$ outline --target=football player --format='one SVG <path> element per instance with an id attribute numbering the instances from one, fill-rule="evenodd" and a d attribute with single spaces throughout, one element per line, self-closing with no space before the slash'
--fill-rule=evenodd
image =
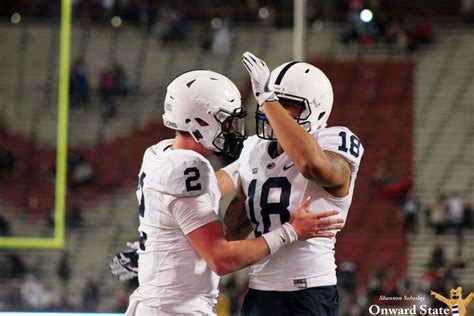
<path id="1" fill-rule="evenodd" d="M 257 135 L 248 138 L 244 143 L 244 148 L 238 160 L 241 185 L 237 186 L 238 194 L 227 210 L 224 223 L 230 236 L 238 240 L 249 232 L 244 223 L 247 217 L 250 221 L 256 238 L 278 229 L 290 219 L 301 202 L 312 196 L 311 208 L 319 210 L 339 210 L 337 217 L 345 220 L 351 203 L 357 174 L 364 149 L 357 136 L 345 127 L 326 127 L 333 103 L 333 92 L 330 81 L 321 70 L 308 63 L 291 61 L 281 65 L 271 72 L 265 63 L 247 51 L 243 56 L 243 63 L 249 72 L 255 97 L 258 103 L 256 115 Z M 338 315 L 338 300 L 335 257 L 335 237 L 310 239 L 296 242 L 252 265 L 250 269 L 249 290 L 245 297 L 240 315 L 269 315 L 273 316 L 284 315 Z M 231 177 L 235 166 L 226 170 Z M 244 203 L 246 207 L 246 214 L 241 211 Z"/>
<path id="2" fill-rule="evenodd" d="M 227 241 L 217 215 L 220 195 L 215 175 L 207 157 L 214 153 L 237 155 L 244 139 L 242 121 L 246 113 L 241 106 L 240 94 L 232 81 L 217 73 L 204 70 L 196 70 L 180 75 L 168 85 L 165 100 L 163 120 L 164 125 L 176 131 L 175 138 L 162 141 L 148 148 L 145 152 L 140 172 L 137 193 L 139 204 L 139 227 L 140 237 L 138 255 L 138 270 L 139 286 L 131 296 L 126 315 L 158 315 L 197 314 L 213 315 L 217 296 L 218 276 L 237 270 L 256 262 L 284 247 L 311 237 L 332 237 L 334 233 L 326 231 L 341 228 L 342 219 L 325 219 L 339 212 L 330 210 L 319 214 L 305 211 L 310 200 L 303 203 L 286 222 L 253 240 Z"/>

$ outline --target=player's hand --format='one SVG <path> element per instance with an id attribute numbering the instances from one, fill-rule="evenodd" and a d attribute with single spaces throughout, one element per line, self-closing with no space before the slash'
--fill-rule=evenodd
<path id="1" fill-rule="evenodd" d="M 114 276 L 118 277 L 120 281 L 126 281 L 134 278 L 138 276 L 138 255 L 137 251 L 139 247 L 139 243 L 137 242 L 132 243 L 128 242 L 127 243 L 128 250 L 121 252 L 114 256 L 109 265 L 111 272 Z"/>
<path id="2" fill-rule="evenodd" d="M 270 75 L 270 71 L 268 67 L 264 61 L 258 58 L 250 52 L 246 52 L 243 54 L 242 61 L 250 75 L 254 95 L 259 105 L 261 105 L 267 101 L 274 101 L 278 99 L 274 92 L 270 89 L 269 85 Z"/>
<path id="3" fill-rule="evenodd" d="M 335 236 L 334 230 L 339 230 L 343 228 L 344 224 L 344 220 L 341 218 L 328 218 L 340 213 L 336 210 L 317 213 L 312 212 L 308 212 L 307 207 L 311 204 L 311 199 L 309 198 L 300 205 L 292 217 L 289 222 L 295 230 L 298 236 L 298 240 L 304 240 L 315 237 L 324 237 L 329 238 Z"/>

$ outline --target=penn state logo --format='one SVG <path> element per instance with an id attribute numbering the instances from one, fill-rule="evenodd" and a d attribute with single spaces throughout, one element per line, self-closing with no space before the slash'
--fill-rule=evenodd
<path id="1" fill-rule="evenodd" d="M 274 162 L 270 162 L 266 167 L 268 168 L 266 169 L 273 169 L 275 167 L 275 163 Z"/>

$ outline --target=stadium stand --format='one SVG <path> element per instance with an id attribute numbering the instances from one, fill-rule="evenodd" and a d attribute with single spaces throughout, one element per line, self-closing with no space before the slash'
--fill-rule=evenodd
<path id="1" fill-rule="evenodd" d="M 348 126 L 360 136 L 366 150 L 348 223 L 338 242 L 337 257 L 339 262 L 350 261 L 356 264 L 358 283 L 366 285 L 374 268 L 382 266 L 393 268 L 398 278 L 408 274 L 414 280 L 420 279 L 430 255 L 433 233 L 425 228 L 409 243 L 404 239 L 398 195 L 385 191 L 372 181 L 376 170 L 380 165 L 396 179 L 406 181 L 402 191 L 412 183 L 422 201 L 427 204 L 436 190 L 458 190 L 471 199 L 474 177 L 471 158 L 474 154 L 472 120 L 473 107 L 472 86 L 472 32 L 462 27 L 438 28 L 436 44 L 413 56 L 379 46 L 369 50 L 358 45 L 346 46 L 333 39 L 341 37 L 342 25 L 326 23 L 323 31 L 311 30 L 308 35 L 307 48 L 310 59 L 327 73 L 334 85 L 336 100 L 330 124 Z M 274 67 L 291 55 L 291 34 L 289 30 L 266 29 L 262 32 L 252 32 L 252 25 L 238 25 L 233 30 L 233 48 L 229 56 L 208 58 L 210 53 L 199 50 L 200 25 L 190 25 L 186 43 L 163 44 L 156 39 L 133 28 L 110 29 L 97 27 L 75 27 L 73 31 L 73 59 L 81 57 L 85 60 L 92 93 L 90 103 L 86 109 L 70 110 L 70 153 L 77 152 L 92 165 L 95 175 L 91 185 L 69 189 L 69 206 L 79 203 L 83 209 L 83 225 L 80 229 L 68 231 L 66 244 L 70 254 L 72 275 L 67 290 L 72 305 L 81 307 L 81 295 L 87 280 L 92 279 L 100 283 L 100 310 L 107 311 L 114 309 L 115 293 L 123 286 L 110 275 L 106 264 L 112 255 L 122 249 L 127 241 L 136 239 L 137 217 L 135 193 L 136 177 L 144 148 L 171 134 L 160 125 L 160 111 L 166 85 L 175 75 L 193 68 L 210 68 L 224 73 L 234 80 L 247 97 L 249 84 L 245 70 L 240 65 L 240 56 L 243 50 L 253 51 Z M 12 76 L 0 78 L 1 103 L 0 144 L 12 149 L 20 162 L 12 178 L 0 181 L 0 209 L 10 221 L 14 235 L 40 236 L 50 233 L 44 219 L 52 209 L 53 193 L 51 174 L 54 163 L 54 145 L 56 141 L 56 77 L 58 37 L 57 27 L 46 24 L 1 25 L 2 53 L 9 56 L 9 63 L 0 58 L 0 68 Z M 100 71 L 116 60 L 120 62 L 138 86 L 134 94 L 117 98 L 118 114 L 109 120 L 103 116 L 103 105 L 98 93 Z M 29 270 L 50 288 L 61 288 L 55 272 L 61 256 L 61 251 L 17 251 L 24 259 Z M 466 286 L 474 286 L 474 267 L 468 266 L 460 276 Z M 449 257 L 455 246 L 454 237 L 448 236 L 445 240 Z M 472 244 L 474 238 L 471 234 L 466 236 L 465 244 Z M 473 257 L 472 249 L 467 249 L 467 256 Z M 16 282 L 7 278 L 6 285 Z M 253 111 L 250 98 L 248 111 Z M 254 131 L 252 121 L 248 131 Z"/>

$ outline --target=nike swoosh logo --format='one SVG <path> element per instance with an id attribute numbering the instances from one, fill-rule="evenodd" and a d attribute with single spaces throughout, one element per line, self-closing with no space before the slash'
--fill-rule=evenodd
<path id="1" fill-rule="evenodd" d="M 288 165 L 283 166 L 283 170 L 285 171 L 289 169 L 295 165 L 294 162 L 293 164 L 286 166 Z"/>
<path id="2" fill-rule="evenodd" d="M 281 235 L 280 237 L 283 243 L 286 241 Z"/>

